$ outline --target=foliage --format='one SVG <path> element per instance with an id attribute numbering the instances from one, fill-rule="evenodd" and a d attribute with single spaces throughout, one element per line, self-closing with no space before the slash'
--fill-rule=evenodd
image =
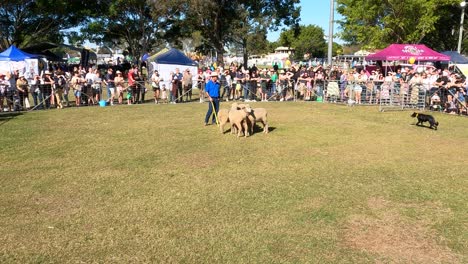
<path id="1" fill-rule="evenodd" d="M 180 19 L 181 9 L 177 6 L 182 1 L 172 1 L 168 2 L 140 0 L 116 0 L 108 2 L 107 11 L 89 23 L 82 30 L 83 35 L 94 42 L 101 44 L 109 44 L 120 47 L 126 50 L 133 58 L 138 59 L 146 52 L 152 51 L 155 47 L 162 44 L 162 36 L 172 36 L 168 32 L 174 31 L 178 32 L 179 30 L 172 27 L 174 20 Z"/>
<path id="2" fill-rule="evenodd" d="M 304 59 L 304 56 L 309 57 L 317 57 L 321 58 L 325 56 L 327 48 L 326 42 L 324 38 L 324 32 L 322 28 L 318 26 L 314 25 L 310 25 L 306 26 L 302 25 L 297 28 L 290 29 L 281 33 L 279 43 L 283 46 L 291 47 L 295 49 L 295 58 L 299 60 Z"/>
<path id="3" fill-rule="evenodd" d="M 305 53 L 315 57 L 324 57 L 327 48 L 320 36 L 324 35 L 323 30 L 313 25 L 298 26 L 300 10 L 299 0 L 242 0 L 238 1 L 220 0 L 180 0 L 168 1 L 146 0 L 108 0 L 86 1 L 46 0 L 4 0 L 0 6 L 0 49 L 4 49 L 13 44 L 22 47 L 42 41 L 62 43 L 66 37 L 71 44 L 81 45 L 87 40 L 102 45 L 118 47 L 138 59 L 144 53 L 154 51 L 165 45 L 217 54 L 220 63 L 225 46 L 242 52 L 245 60 L 252 53 L 267 53 L 279 45 L 295 47 L 297 58 L 302 58 Z M 340 37 L 348 44 L 366 48 L 382 48 L 391 43 L 424 43 L 438 50 L 455 50 L 457 45 L 460 16 L 459 0 L 337 0 L 337 10 L 344 17 L 339 23 L 341 27 Z M 278 43 L 269 43 L 266 39 L 266 35 L 269 30 L 276 30 L 281 27 L 289 28 L 281 34 Z M 468 40 L 464 38 L 462 47 L 468 46 Z M 341 52 L 338 46 L 333 51 Z"/>
<path id="4" fill-rule="evenodd" d="M 341 26 L 341 38 L 351 44 L 358 44 L 368 48 L 382 48 L 392 43 L 426 43 L 431 46 L 440 47 L 446 46 L 442 44 L 450 34 L 446 34 L 458 23 L 454 15 L 459 18 L 460 9 L 453 8 L 459 4 L 460 0 L 387 0 L 383 1 L 379 0 L 337 0 L 338 5 L 337 10 L 344 18 L 339 22 Z M 453 37 L 450 41 L 452 43 L 448 46 L 453 46 Z M 436 40 L 436 44 L 431 42 Z"/>
<path id="5" fill-rule="evenodd" d="M 299 16 L 298 0 L 255 1 L 253 0 L 229 1 L 225 0 L 191 0 L 185 17 L 185 26 L 192 29 L 200 31 L 204 39 L 204 46 L 210 46 L 219 54 L 223 54 L 225 46 L 229 44 L 236 45 L 242 49 L 244 56 L 244 61 L 246 64 L 249 47 L 252 46 L 251 51 L 257 51 L 266 49 L 266 33 L 268 29 L 276 29 L 282 25 L 288 26 L 297 23 Z M 221 62 L 222 57 L 218 55 L 218 62 Z M 257 47 L 254 43 L 258 43 Z"/>
<path id="6" fill-rule="evenodd" d="M 269 52 L 268 46 L 267 33 L 265 29 L 255 34 L 248 34 L 247 37 L 247 53 L 250 54 L 264 54 Z"/>
<path id="7" fill-rule="evenodd" d="M 62 30 L 78 26 L 89 18 L 100 12 L 101 8 L 100 1 L 75 1 L 53 0 L 5 0 L 0 6 L 0 49 L 4 49 L 14 44 L 19 47 L 23 47 L 43 41 L 50 41 L 58 43 L 63 43 L 63 38 L 66 33 L 61 31 Z"/>
<path id="8" fill-rule="evenodd" d="M 332 56 L 335 56 L 345 54 L 343 50 L 343 46 L 341 44 L 334 42 L 333 43 L 332 52 Z"/>
<path id="9" fill-rule="evenodd" d="M 267 48 L 266 46 L 267 52 L 267 53 L 274 52 L 275 49 L 281 46 L 281 45 L 279 40 L 271 42 L 269 42 L 267 44 Z"/>
<path id="10" fill-rule="evenodd" d="M 435 30 L 427 34 L 423 40 L 423 42 L 431 45 L 431 47 L 437 50 L 456 50 L 458 42 L 459 36 L 459 31 L 461 10 L 458 4 L 459 4 L 460 0 L 456 4 L 440 6 L 437 11 L 439 18 L 435 23 Z M 468 39 L 463 37 L 462 44 L 462 51 L 464 50 L 467 51 L 463 47 L 468 47 Z M 465 24 L 467 20 L 465 17 Z M 465 31 L 467 28 L 465 25 Z"/>

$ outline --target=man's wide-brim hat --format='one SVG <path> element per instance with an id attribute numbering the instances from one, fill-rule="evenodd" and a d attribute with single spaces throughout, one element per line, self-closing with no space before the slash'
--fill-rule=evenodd
<path id="1" fill-rule="evenodd" d="M 212 77 L 218 77 L 218 74 L 215 72 L 213 72 L 209 75 Z"/>

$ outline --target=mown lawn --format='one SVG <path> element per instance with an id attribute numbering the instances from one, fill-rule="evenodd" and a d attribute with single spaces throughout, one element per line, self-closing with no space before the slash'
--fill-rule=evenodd
<path id="1" fill-rule="evenodd" d="M 73 108 L 25 113 L 10 119 L 0 116 L 0 263 L 137 263 L 141 262 L 216 263 L 468 263 L 468 179 L 467 174 L 468 118 L 433 113 L 440 124 L 438 131 L 416 126 L 408 111 L 381 112 L 375 107 L 354 107 L 317 103 L 250 103 L 255 107 L 265 107 L 269 110 L 270 131 L 268 135 L 257 133 L 248 138 L 238 138 L 228 133 L 221 134 L 216 126 L 202 126 L 207 104 L 147 105 Z"/>

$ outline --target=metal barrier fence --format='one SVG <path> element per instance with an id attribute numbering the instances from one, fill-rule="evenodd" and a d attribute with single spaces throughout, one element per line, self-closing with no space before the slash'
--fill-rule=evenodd
<path id="1" fill-rule="evenodd" d="M 324 94 L 324 102 L 371 105 L 379 105 L 379 111 L 394 110 L 401 110 L 409 108 L 421 110 L 429 108 L 432 110 L 442 110 L 448 107 L 447 105 L 451 103 L 448 99 L 450 95 L 457 111 L 468 112 L 466 100 L 460 100 L 456 93 L 457 88 L 444 86 L 440 87 L 426 87 L 421 83 L 393 82 L 378 81 L 356 82 L 341 82 L 334 80 L 325 81 Z M 438 94 L 439 100 L 434 102 L 431 99 L 434 94 Z M 316 87 L 317 92 L 321 91 L 321 87 Z"/>
<path id="2" fill-rule="evenodd" d="M 426 89 L 420 84 L 414 84 L 395 82 L 374 81 L 360 82 L 350 81 L 342 82 L 334 80 L 325 81 L 324 100 L 325 102 L 344 103 L 351 104 L 376 105 L 392 107 L 397 106 L 403 108 L 416 108 L 421 109 L 425 108 L 426 102 Z"/>
<path id="3" fill-rule="evenodd" d="M 363 82 L 331 80 L 325 80 L 312 83 L 289 80 L 280 80 L 276 83 L 268 82 L 251 81 L 233 82 L 229 83 L 224 80 L 220 80 L 220 95 L 225 100 L 286 101 L 322 101 L 326 103 L 335 103 L 369 105 L 378 105 L 380 111 L 405 109 L 410 108 L 423 110 L 429 107 L 440 110 L 445 107 L 446 98 L 449 94 L 456 98 L 458 108 L 467 110 L 465 103 L 459 100 L 451 90 L 444 87 L 427 89 L 421 84 L 413 84 L 402 82 L 371 81 Z M 172 95 L 170 84 L 166 87 L 169 101 L 178 101 L 189 94 L 190 101 L 204 100 L 204 82 L 194 82 L 190 89 L 179 90 Z M 139 81 L 133 90 L 125 81 L 124 88 L 125 98 L 137 102 L 144 102 L 146 93 L 150 93 L 147 98 L 152 100 L 151 86 L 146 81 Z M 38 105 L 35 98 L 32 110 L 38 107 L 42 107 L 53 95 L 58 96 L 52 91 L 48 93 L 41 91 Z M 431 97 L 437 91 L 441 98 L 438 105 L 431 104 Z M 19 103 L 2 94 L 0 94 L 0 100 L 4 100 L 15 105 Z M 83 91 L 81 100 L 86 101 L 92 94 Z M 102 93 L 105 93 L 106 88 L 103 84 L 98 92 L 99 98 L 103 98 Z M 73 94 L 71 87 L 66 86 L 66 101 L 68 105 L 68 94 Z M 194 93 L 192 99 L 192 89 L 198 89 L 198 92 Z M 117 100 L 118 92 L 116 91 L 114 100 Z M 34 92 L 30 91 L 28 98 Z"/>

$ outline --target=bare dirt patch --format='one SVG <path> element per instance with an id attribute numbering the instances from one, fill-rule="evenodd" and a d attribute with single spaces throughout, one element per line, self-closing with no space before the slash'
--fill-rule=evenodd
<path id="1" fill-rule="evenodd" d="M 386 262 L 388 261 L 398 263 L 460 263 L 460 258 L 446 246 L 441 244 L 443 238 L 439 236 L 432 230 L 424 216 L 420 218 L 414 219 L 404 216 L 401 212 L 401 208 L 415 207 L 411 209 L 422 211 L 423 216 L 429 210 L 438 210 L 434 204 L 428 205 L 405 205 L 393 203 L 384 199 L 376 197 L 369 199 L 368 204 L 372 214 L 353 215 L 348 221 L 344 238 L 345 246 L 379 256 L 380 260 Z M 436 217 L 448 217 L 447 214 L 435 214 Z M 443 208 L 438 208 L 444 211 Z"/>

